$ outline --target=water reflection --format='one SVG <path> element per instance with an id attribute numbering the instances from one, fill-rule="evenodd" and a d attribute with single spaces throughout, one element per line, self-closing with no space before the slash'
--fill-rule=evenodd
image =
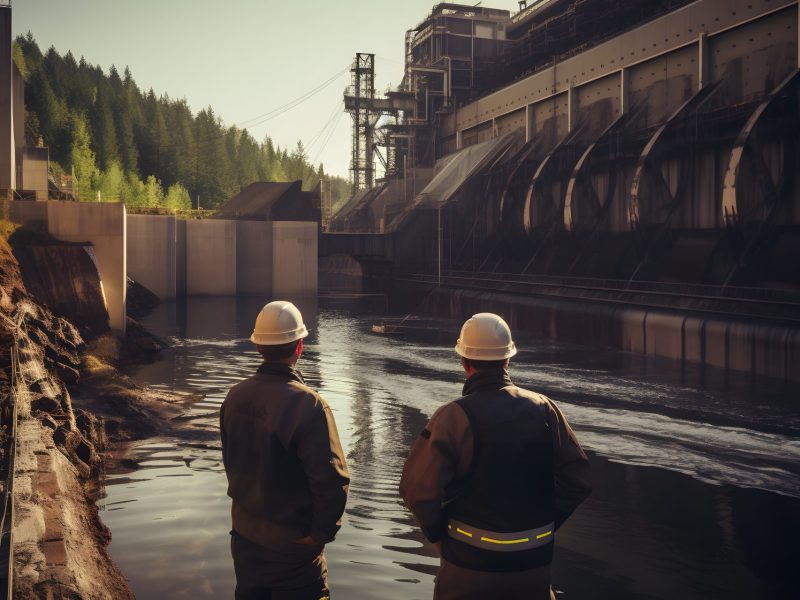
<path id="1" fill-rule="evenodd" d="M 742 598 L 786 596 L 793 538 L 800 532 L 800 409 L 789 400 L 796 391 L 766 381 L 753 388 L 716 379 L 719 374 L 679 368 L 668 362 L 652 363 L 618 354 L 522 339 L 512 374 L 519 383 L 554 396 L 592 453 L 597 490 L 559 535 L 553 579 L 565 598 Z M 210 298 L 162 306 L 145 321 L 148 327 L 175 342 L 162 361 L 139 368 L 134 377 L 144 383 L 203 394 L 185 416 L 192 430 L 181 439 L 150 440 L 136 447 L 119 472 L 109 475 L 103 518 L 114 534 L 110 550 L 140 598 L 231 597 L 233 575 L 228 545 L 229 507 L 216 432 L 218 407 L 231 385 L 252 373 L 260 360 L 247 339 L 262 301 Z M 399 339 L 368 334 L 369 327 L 384 304 L 318 308 L 313 301 L 299 304 L 311 329 L 301 367 L 308 383 L 322 392 L 334 411 L 352 472 L 351 493 L 341 533 L 328 552 L 334 594 L 340 598 L 430 598 L 436 561 L 396 494 L 405 454 L 430 414 L 443 402 L 460 394 L 461 379 L 451 342 L 459 323 L 442 323 L 446 336 L 422 329 Z"/>

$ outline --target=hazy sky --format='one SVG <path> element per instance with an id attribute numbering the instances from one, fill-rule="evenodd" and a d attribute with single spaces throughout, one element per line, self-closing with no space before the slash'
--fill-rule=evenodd
<path id="1" fill-rule="evenodd" d="M 282 147 L 293 148 L 299 138 L 307 146 L 309 158 L 316 164 L 323 162 L 327 172 L 347 177 L 350 157 L 352 121 L 342 109 L 342 92 L 349 83 L 349 66 L 356 52 L 376 53 L 376 88 L 381 91 L 400 83 L 403 68 L 404 32 L 423 19 L 435 3 L 430 0 L 284 0 L 127 0 L 12 0 L 14 35 L 31 31 L 43 52 L 52 45 L 62 54 L 70 49 L 78 60 L 82 55 L 89 63 L 101 65 L 106 72 L 113 63 L 121 73 L 127 64 L 140 88 L 175 98 L 185 97 L 194 111 L 210 105 L 226 124 L 246 127 L 259 142 L 268 134 Z M 339 73 L 332 83 L 294 109 L 266 121 L 267 114 L 314 89 Z M 486 6 L 516 10 L 516 0 L 490 0 Z"/>

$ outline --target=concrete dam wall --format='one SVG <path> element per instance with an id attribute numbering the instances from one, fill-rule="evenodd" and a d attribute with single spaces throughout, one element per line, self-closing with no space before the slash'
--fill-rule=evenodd
<path id="1" fill-rule="evenodd" d="M 30 229 L 46 232 L 58 240 L 91 246 L 91 255 L 96 263 L 111 328 L 121 331 L 125 330 L 127 277 L 137 280 L 163 300 L 187 296 L 259 296 L 264 297 L 317 295 L 317 256 L 318 232 L 316 222 L 282 222 L 222 220 L 180 220 L 173 216 L 147 215 L 127 215 L 123 203 L 41 202 L 12 201 L 9 210 L 11 220 Z"/>
<path id="2" fill-rule="evenodd" d="M 204 220 L 180 220 L 173 216 L 141 215 L 128 215 L 128 231 L 127 246 L 129 275 L 163 299 L 187 296 L 284 296 L 317 295 L 317 226 L 316 222 L 248 221 L 214 219 Z"/>
<path id="3" fill-rule="evenodd" d="M 112 329 L 124 331 L 126 315 L 125 311 L 127 284 L 126 239 L 126 215 L 124 205 L 116 203 L 81 203 L 60 201 L 34 202 L 12 201 L 9 210 L 11 220 L 30 229 L 44 231 L 60 241 L 82 243 L 93 247 L 93 254 L 100 277 L 102 290 L 109 316 L 109 323 Z"/>

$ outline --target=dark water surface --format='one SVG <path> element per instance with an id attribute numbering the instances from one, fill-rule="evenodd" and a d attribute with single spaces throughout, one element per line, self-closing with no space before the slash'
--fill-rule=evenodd
<path id="1" fill-rule="evenodd" d="M 596 491 L 557 535 L 553 580 L 560 599 L 645 598 L 798 598 L 795 584 L 800 525 L 800 390 L 779 383 L 724 376 L 720 371 L 692 371 L 668 361 L 654 362 L 622 354 L 520 338 L 511 373 L 517 384 L 546 393 L 560 404 L 592 459 Z M 444 334 L 417 331 L 398 338 L 370 334 L 370 326 L 382 317 L 381 301 L 353 304 L 300 303 L 311 331 L 300 367 L 309 385 L 320 390 L 333 409 L 353 478 L 343 529 L 327 550 L 333 596 L 338 599 L 431 598 L 437 560 L 399 500 L 397 489 L 404 457 L 428 417 L 439 405 L 459 395 L 463 378 L 452 348 L 459 323 L 443 323 Z M 124 472 L 108 474 L 101 517 L 114 533 L 110 551 L 139 598 L 227 598 L 233 596 L 234 579 L 229 549 L 229 502 L 215 429 L 219 406 L 230 386 L 255 371 L 260 359 L 246 340 L 261 302 L 237 299 L 194 299 L 185 304 L 164 304 L 143 321 L 151 330 L 175 341 L 160 362 L 137 369 L 134 379 L 163 389 L 189 391 L 203 395 L 186 414 L 187 423 L 198 432 L 181 439 L 156 439 L 137 444 Z"/>

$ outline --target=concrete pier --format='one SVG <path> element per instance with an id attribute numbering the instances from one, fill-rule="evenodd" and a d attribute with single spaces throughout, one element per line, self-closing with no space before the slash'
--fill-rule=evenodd
<path id="1" fill-rule="evenodd" d="M 45 231 L 58 240 L 92 245 L 109 317 L 109 324 L 113 329 L 124 332 L 126 315 L 127 269 L 126 227 L 127 223 L 125 207 L 123 203 L 85 203 L 65 201 L 30 202 L 13 201 L 10 208 L 11 220 L 26 227 Z"/>
<path id="2" fill-rule="evenodd" d="M 311 291 L 316 295 L 318 276 L 318 239 L 317 224 L 313 222 L 273 222 L 272 277 L 272 295 L 278 297 L 304 295 Z"/>
<path id="3" fill-rule="evenodd" d="M 186 224 L 186 294 L 191 296 L 196 295 L 209 295 L 215 296 L 237 295 L 237 275 L 236 271 L 237 249 L 236 222 L 224 220 L 188 220 Z"/>
<path id="4" fill-rule="evenodd" d="M 238 295 L 268 297 L 272 294 L 274 282 L 273 247 L 273 230 L 284 223 L 274 223 L 262 221 L 238 221 L 236 232 L 236 261 L 237 291 Z"/>
<path id="5" fill-rule="evenodd" d="M 143 215 L 128 215 L 127 245 L 128 261 L 127 269 L 130 276 L 162 299 L 174 299 L 177 294 L 177 268 L 176 253 L 177 249 L 176 220 L 175 216 Z"/>
<path id="6" fill-rule="evenodd" d="M 258 296 L 263 297 L 317 295 L 317 224 L 313 222 L 251 221 L 211 219 L 205 220 L 177 220 L 170 216 L 130 215 L 128 238 L 128 274 L 163 299 L 187 296 Z"/>

